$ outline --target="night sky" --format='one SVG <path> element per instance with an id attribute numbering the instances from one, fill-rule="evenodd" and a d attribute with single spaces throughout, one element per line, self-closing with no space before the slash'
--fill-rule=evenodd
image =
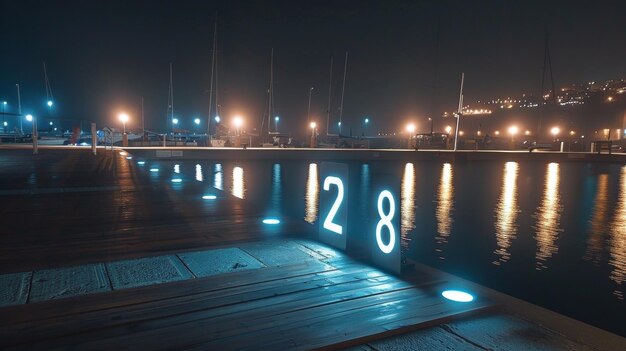
<path id="1" fill-rule="evenodd" d="M 116 113 L 125 109 L 136 122 L 140 109 L 140 98 L 144 97 L 147 129 L 163 129 L 166 121 L 169 63 L 174 67 L 174 109 L 183 127 L 192 128 L 193 117 L 207 118 L 214 20 L 218 16 L 218 66 L 221 115 L 226 121 L 235 114 L 244 115 L 248 129 L 260 120 L 266 107 L 271 47 L 274 51 L 276 114 L 281 116 L 281 128 L 305 132 L 309 86 L 313 86 L 312 117 L 320 122 L 326 121 L 330 56 L 334 56 L 332 118 L 337 121 L 345 51 L 349 52 L 343 125 L 357 127 L 364 116 L 370 116 L 375 130 L 397 130 L 409 119 L 420 121 L 456 106 L 461 71 L 466 73 L 465 101 L 540 92 L 546 27 L 550 36 L 550 48 L 557 87 L 569 83 L 626 78 L 626 1 L 519 1 L 515 2 L 497 1 L 306 1 L 268 2 L 256 1 L 79 1 L 0 1 L 0 99 L 9 101 L 9 110 L 17 110 L 15 83 L 21 83 L 23 113 L 47 115 L 42 61 L 46 62 L 55 101 L 53 117 L 94 120 L 101 124 L 116 124 Z"/>

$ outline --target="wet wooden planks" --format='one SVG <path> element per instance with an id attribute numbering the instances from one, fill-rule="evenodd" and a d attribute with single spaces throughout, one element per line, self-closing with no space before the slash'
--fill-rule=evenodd
<path id="1" fill-rule="evenodd" d="M 452 303 L 440 298 L 439 291 L 445 282 L 438 277 L 418 272 L 413 282 L 407 282 L 347 258 L 333 260 L 334 266 L 315 260 L 279 267 L 271 267 L 179 282 L 5 308 L 2 312 L 6 317 L 0 323 L 0 348 L 7 349 L 162 349 L 251 349 L 277 350 L 321 348 L 339 344 L 357 343 L 364 338 L 370 339 L 374 336 L 383 336 L 391 332 L 440 322 L 453 316 L 488 307 L 489 301 L 479 300 L 469 304 Z"/>

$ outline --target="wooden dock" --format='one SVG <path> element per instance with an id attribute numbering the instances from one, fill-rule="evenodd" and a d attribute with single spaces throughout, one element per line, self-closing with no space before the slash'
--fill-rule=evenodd
<path id="1" fill-rule="evenodd" d="M 0 349 L 52 350 L 57 349 L 103 350 L 120 349 L 176 349 L 223 350 L 240 349 L 271 350 L 336 348 L 359 344 L 410 330 L 432 326 L 490 306 L 489 300 L 480 297 L 471 303 L 450 302 L 439 295 L 449 282 L 440 277 L 422 272 L 414 272 L 409 280 L 403 280 L 353 260 L 340 253 L 315 259 L 176 282 L 1 308 L 3 317 L 0 321 Z"/>

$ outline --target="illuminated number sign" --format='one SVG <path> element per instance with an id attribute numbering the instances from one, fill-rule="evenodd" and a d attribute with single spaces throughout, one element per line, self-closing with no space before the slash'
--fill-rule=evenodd
<path id="1" fill-rule="evenodd" d="M 319 236 L 321 241 L 341 249 L 346 249 L 348 221 L 348 168 L 346 164 L 323 162 L 320 167 L 320 177 L 322 184 L 322 190 L 320 191 L 319 214 Z"/>
<path id="2" fill-rule="evenodd" d="M 363 213 L 357 210 L 348 217 L 349 183 L 348 165 L 339 163 L 323 162 L 320 167 L 320 178 L 322 187 L 319 197 L 319 237 L 320 241 L 341 249 L 346 249 L 347 240 L 365 242 L 369 249 L 372 262 L 381 268 L 394 273 L 400 273 L 401 265 L 400 236 L 400 215 L 399 192 L 400 187 L 399 178 L 381 174 L 373 175 L 372 179 L 376 185 L 373 186 L 369 195 L 359 199 L 368 209 Z M 349 218 L 353 221 L 358 221 L 366 226 L 358 230 L 359 225 L 353 225 L 351 234 L 348 225 Z M 362 218 L 365 214 L 367 218 Z"/>
<path id="3" fill-rule="evenodd" d="M 399 192 L 395 192 L 391 189 L 400 189 L 394 186 L 397 180 L 386 177 L 382 183 L 384 185 L 377 188 L 372 194 L 374 198 L 370 200 L 370 214 L 369 235 L 371 239 L 369 242 L 371 258 L 374 264 L 386 270 L 399 274 L 401 269 L 400 230 L 400 217 Z"/>

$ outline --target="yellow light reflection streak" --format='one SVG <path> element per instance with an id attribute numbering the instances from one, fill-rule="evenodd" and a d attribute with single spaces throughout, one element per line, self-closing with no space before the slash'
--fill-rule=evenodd
<path id="1" fill-rule="evenodd" d="M 624 293 L 622 284 L 626 279 L 626 166 L 623 166 L 621 171 L 620 184 L 620 191 L 612 225 L 611 227 L 610 254 L 609 264 L 614 267 L 610 274 L 610 279 L 620 286 L 613 291 L 619 300 L 624 300 Z"/>
<path id="2" fill-rule="evenodd" d="M 241 199 L 245 199 L 245 191 L 244 172 L 243 168 L 237 166 L 233 168 L 232 177 L 232 195 Z"/>
<path id="3" fill-rule="evenodd" d="M 557 253 L 558 249 L 556 242 L 559 232 L 561 232 L 560 225 L 560 219 L 562 208 L 559 191 L 560 175 L 559 163 L 550 163 L 547 167 L 545 185 L 542 203 L 537 209 L 534 216 L 536 219 L 536 227 L 535 225 L 537 246 L 536 258 L 537 262 L 536 269 L 541 270 L 547 268 L 547 260 Z"/>
<path id="4" fill-rule="evenodd" d="M 415 168 L 413 163 L 407 163 L 404 170 L 401 187 L 401 237 L 402 247 L 404 250 L 408 249 L 409 242 L 410 240 L 408 236 L 409 231 L 415 228 Z"/>
<path id="5" fill-rule="evenodd" d="M 311 163 L 309 166 L 306 186 L 305 205 L 305 221 L 312 224 L 316 221 L 318 213 L 318 202 L 319 190 L 318 171 L 317 164 Z"/>
<path id="6" fill-rule="evenodd" d="M 594 201 L 594 206 L 591 219 L 590 220 L 590 229 L 589 238 L 587 242 L 587 248 L 583 259 L 591 261 L 598 266 L 602 260 L 602 252 L 605 234 L 608 232 L 609 198 L 609 174 L 600 174 L 598 177 L 597 191 Z"/>
<path id="7" fill-rule="evenodd" d="M 436 207 L 437 230 L 436 243 L 441 245 L 447 243 L 447 239 L 451 233 L 452 223 L 451 211 L 453 210 L 454 200 L 453 175 L 452 167 L 450 163 L 445 163 L 442 168 L 441 177 L 439 186 L 437 208 Z M 440 247 L 435 250 L 440 253 L 440 259 L 444 259 L 443 253 L 443 249 Z"/>
<path id="8" fill-rule="evenodd" d="M 495 225 L 497 249 L 493 252 L 499 256 L 499 260 L 492 262 L 496 265 L 500 265 L 501 262 L 507 262 L 511 256 L 508 250 L 512 240 L 516 238 L 517 230 L 517 217 L 519 212 L 517 182 L 519 167 L 518 162 L 505 162 L 504 171 L 502 181 L 501 194 L 495 210 Z"/>

